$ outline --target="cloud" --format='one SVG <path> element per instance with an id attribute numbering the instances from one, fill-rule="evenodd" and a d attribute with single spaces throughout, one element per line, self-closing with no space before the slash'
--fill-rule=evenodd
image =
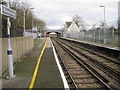
<path id="1" fill-rule="evenodd" d="M 118 8 L 117 4 L 119 0 L 89 0 L 90 1 L 86 0 L 30 0 L 30 1 L 32 5 L 35 9 L 35 11 L 34 11 L 37 16 L 42 19 L 46 22 L 47 26 L 48 27 L 52 29 L 53 28 L 59 28 L 66 22 L 64 21 L 69 21 L 73 18 L 72 17 L 76 15 L 76 14 L 84 18 L 82 19 L 86 21 L 84 22 L 86 22 L 91 25 L 97 23 L 99 23 L 102 19 L 103 21 L 103 8 L 98 7 L 101 5 L 105 5 L 106 9 L 106 22 L 111 24 L 115 24 L 117 20 L 118 14 Z"/>

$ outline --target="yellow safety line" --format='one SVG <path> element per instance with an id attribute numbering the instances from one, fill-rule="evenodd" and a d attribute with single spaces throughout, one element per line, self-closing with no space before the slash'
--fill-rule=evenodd
<path id="1" fill-rule="evenodd" d="M 47 41 L 48 38 L 47 38 L 43 48 L 41 53 L 38 59 L 38 61 L 33 74 L 31 81 L 29 85 L 28 90 L 33 90 L 31 89 L 35 86 L 34 85 L 36 78 L 39 66 L 42 56 L 46 47 Z"/>

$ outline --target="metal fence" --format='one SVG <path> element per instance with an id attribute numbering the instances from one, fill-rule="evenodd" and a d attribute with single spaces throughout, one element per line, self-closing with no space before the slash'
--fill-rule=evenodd
<path id="1" fill-rule="evenodd" d="M 118 46 L 118 33 L 115 32 L 114 29 L 110 29 L 112 30 L 108 29 L 104 30 L 100 29 L 97 29 L 93 30 L 86 30 L 78 32 L 66 32 L 64 35 L 65 37 L 79 39 L 79 40 L 91 42 L 103 44 L 107 45 Z"/>

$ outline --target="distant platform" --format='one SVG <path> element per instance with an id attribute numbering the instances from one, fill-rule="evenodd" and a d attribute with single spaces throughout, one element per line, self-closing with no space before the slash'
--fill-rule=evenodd
<path id="1" fill-rule="evenodd" d="M 95 43 L 84 41 L 73 39 L 69 38 L 65 38 L 61 37 L 61 39 L 63 39 L 77 44 L 84 48 L 88 49 L 89 50 L 93 50 L 91 51 L 97 52 L 101 54 L 109 57 L 115 59 L 120 59 L 120 48 L 119 47 L 115 47 L 111 46 L 113 47 L 110 46 L 97 43 Z"/>
<path id="2" fill-rule="evenodd" d="M 90 42 L 78 40 L 77 39 L 67 38 L 62 37 L 60 38 L 65 39 L 78 42 L 86 44 L 88 44 L 100 47 L 106 48 L 118 51 L 120 51 L 120 47 L 117 47 L 108 45 L 97 43 Z"/>

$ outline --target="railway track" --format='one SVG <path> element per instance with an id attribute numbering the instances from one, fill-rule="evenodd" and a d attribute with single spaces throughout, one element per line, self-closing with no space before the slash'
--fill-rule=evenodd
<path id="1" fill-rule="evenodd" d="M 92 63 L 96 64 L 96 65 L 101 67 L 102 71 L 103 71 L 116 80 L 120 83 L 120 79 L 118 78 L 120 75 L 120 63 L 116 60 L 111 59 L 108 57 L 104 57 L 106 56 L 96 53 L 95 53 L 91 51 L 81 47 L 77 45 L 71 43 L 67 43 L 63 41 L 59 40 L 66 45 L 74 50 L 80 54 L 83 54 L 81 55 L 87 58 L 89 58 L 90 61 L 92 61 Z M 87 60 L 85 61 L 89 63 Z"/>
<path id="2" fill-rule="evenodd" d="M 108 60 L 112 62 L 120 65 L 120 62 L 117 57 L 117 60 L 116 58 L 112 58 L 107 56 L 103 54 L 101 54 L 90 49 L 85 48 L 79 44 L 79 41 L 78 43 L 74 42 L 64 39 L 60 39 L 58 40 L 64 41 L 72 45 L 72 46 L 79 47 L 77 48 L 85 50 L 93 54 Z"/>
<path id="3" fill-rule="evenodd" d="M 68 47 L 62 43 L 57 41 L 52 40 L 53 43 L 55 47 L 57 52 L 60 59 L 60 63 L 63 69 L 67 79 L 68 79 L 68 83 L 70 84 L 70 87 L 78 89 L 81 88 L 100 88 L 98 89 L 102 88 L 100 89 L 105 90 L 103 89 L 108 90 L 106 89 L 111 90 L 113 89 L 107 84 L 108 82 L 109 81 L 105 78 L 99 73 L 90 65 L 86 62 L 85 63 L 84 59 L 80 59 L 80 57 L 74 53 L 75 52 Z M 62 57 L 64 56 L 61 55 L 65 55 L 66 57 L 66 59 Z M 59 54 L 62 53 L 64 54 Z"/>

